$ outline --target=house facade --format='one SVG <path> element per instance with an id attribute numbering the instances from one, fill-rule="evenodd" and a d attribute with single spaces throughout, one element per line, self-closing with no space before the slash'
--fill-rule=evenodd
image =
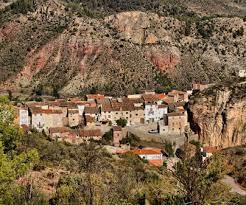
<path id="1" fill-rule="evenodd" d="M 61 110 L 52 110 L 46 109 L 48 110 L 41 109 L 39 110 L 34 110 L 32 113 L 32 127 L 38 130 L 39 131 L 46 131 L 46 132 L 50 129 L 48 128 L 57 127 L 63 127 L 63 115 Z"/>
<path id="2" fill-rule="evenodd" d="M 24 125 L 29 126 L 30 124 L 29 113 L 27 108 L 20 108 L 19 111 L 19 124 L 20 126 Z"/>
<path id="3" fill-rule="evenodd" d="M 179 135 L 185 133 L 185 131 L 188 125 L 188 119 L 187 112 L 176 112 L 167 114 L 168 118 L 168 133 L 170 134 Z"/>
<path id="4" fill-rule="evenodd" d="M 122 141 L 123 135 L 122 128 L 118 126 L 114 126 L 112 130 L 113 132 L 113 142 L 114 146 L 119 146 L 120 144 L 121 139 Z"/>
<path id="5" fill-rule="evenodd" d="M 144 115 L 145 119 L 145 123 L 146 123 L 149 124 L 147 123 L 157 122 L 159 120 L 159 116 L 158 105 L 156 104 L 145 104 Z"/>

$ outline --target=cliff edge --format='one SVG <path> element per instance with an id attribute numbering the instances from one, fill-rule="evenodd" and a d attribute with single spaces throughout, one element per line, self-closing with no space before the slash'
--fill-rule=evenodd
<path id="1" fill-rule="evenodd" d="M 246 142 L 246 81 L 241 82 L 237 82 L 230 84 L 218 85 L 198 93 L 192 97 L 189 103 L 190 119 L 192 129 L 197 133 L 198 133 L 200 141 L 207 145 L 212 146 L 218 146 L 222 148 L 235 146 L 245 144 Z"/>

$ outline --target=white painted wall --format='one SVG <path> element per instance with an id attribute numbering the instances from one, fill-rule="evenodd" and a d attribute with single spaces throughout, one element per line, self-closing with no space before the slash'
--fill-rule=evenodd
<path id="1" fill-rule="evenodd" d="M 29 126 L 29 119 L 28 110 L 24 109 L 20 109 L 19 112 L 19 125 L 25 125 Z"/>
<path id="2" fill-rule="evenodd" d="M 139 155 L 142 159 L 151 160 L 162 160 L 162 154 L 142 154 L 144 155 Z"/>

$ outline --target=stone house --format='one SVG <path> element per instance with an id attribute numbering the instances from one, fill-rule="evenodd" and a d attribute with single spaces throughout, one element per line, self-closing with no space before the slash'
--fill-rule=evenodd
<path id="1" fill-rule="evenodd" d="M 188 125 L 188 119 L 187 112 L 173 112 L 175 113 L 171 113 L 167 114 L 168 120 L 168 133 L 170 134 L 179 135 L 185 133 L 185 131 Z"/>
<path id="2" fill-rule="evenodd" d="M 120 144 L 121 139 L 122 141 L 123 135 L 122 128 L 119 126 L 114 126 L 112 130 L 113 132 L 113 142 L 114 146 L 119 146 Z"/>
<path id="3" fill-rule="evenodd" d="M 158 132 L 160 135 L 167 134 L 169 133 L 168 118 L 168 117 L 166 114 L 163 119 L 164 120 L 160 120 L 157 125 L 157 128 Z"/>
<path id="4" fill-rule="evenodd" d="M 80 129 L 79 132 L 79 137 L 84 141 L 88 141 L 92 139 L 94 140 L 98 140 L 97 141 L 102 139 L 102 134 L 100 129 Z"/>
<path id="5" fill-rule="evenodd" d="M 56 128 L 51 128 L 49 129 L 49 133 L 50 137 L 54 140 L 60 141 L 67 142 L 74 144 L 78 144 L 80 139 L 78 135 L 75 130 L 73 130 L 67 127 L 54 127 Z"/>
<path id="6" fill-rule="evenodd" d="M 68 126 L 71 127 L 75 127 L 80 125 L 82 120 L 81 116 L 79 114 L 79 110 L 77 109 L 68 109 Z"/>
<path id="7" fill-rule="evenodd" d="M 39 131 L 43 131 L 43 129 L 46 133 L 49 129 L 49 128 L 58 127 L 62 127 L 64 126 L 63 121 L 63 114 L 61 110 L 40 109 L 32 109 L 32 120 L 31 124 L 33 128 L 37 129 Z"/>
<path id="8" fill-rule="evenodd" d="M 182 102 L 182 101 L 186 102 L 190 101 L 189 100 L 188 96 L 189 97 L 187 92 L 180 91 L 176 90 L 172 90 L 172 91 L 168 93 L 168 98 L 173 99 L 171 100 L 175 103 L 176 102 Z"/>
<path id="9" fill-rule="evenodd" d="M 164 119 L 164 117 L 168 112 L 168 106 L 165 104 L 160 104 L 162 105 L 158 105 L 158 110 L 159 120 Z"/>
<path id="10" fill-rule="evenodd" d="M 114 125 L 118 124 L 115 122 L 120 119 L 126 119 L 127 121 L 127 125 L 139 124 L 143 122 L 144 116 L 144 110 L 141 104 L 133 103 L 135 102 L 125 99 L 111 99 L 111 100 L 102 104 L 100 110 L 100 116 L 99 121 L 103 122 L 104 121 L 109 121 Z"/>

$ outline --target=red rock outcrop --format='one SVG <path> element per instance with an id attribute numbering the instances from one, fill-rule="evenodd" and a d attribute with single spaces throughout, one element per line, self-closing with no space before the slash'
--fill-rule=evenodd
<path id="1" fill-rule="evenodd" d="M 173 68 L 181 62 L 180 56 L 178 52 L 175 52 L 170 49 L 171 50 L 164 51 L 157 49 L 149 51 L 148 50 L 145 54 L 146 58 L 151 62 L 160 70 L 165 71 Z"/>

